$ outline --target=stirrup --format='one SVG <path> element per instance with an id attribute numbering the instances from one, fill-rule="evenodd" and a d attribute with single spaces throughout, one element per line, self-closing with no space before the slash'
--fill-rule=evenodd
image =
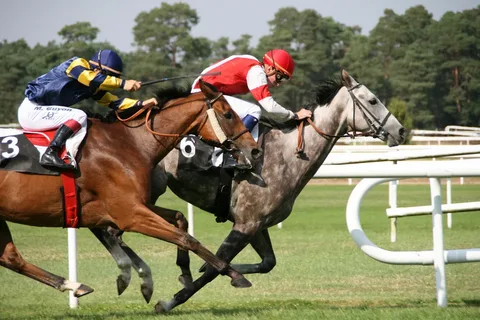
<path id="1" fill-rule="evenodd" d="M 59 158 L 57 154 L 52 150 L 53 153 L 49 153 L 45 152 L 40 159 L 39 163 L 44 166 L 54 168 L 61 170 L 75 170 L 76 168 L 72 165 L 65 162 L 63 160 Z"/>
<path id="2" fill-rule="evenodd" d="M 221 165 L 222 168 L 226 170 L 232 170 L 246 172 L 244 171 L 249 171 L 253 170 L 253 167 L 251 167 L 245 164 L 239 164 L 236 160 L 232 159 L 228 159 L 226 162 Z"/>
<path id="3" fill-rule="evenodd" d="M 64 162 L 68 164 L 73 166 L 76 170 L 77 166 L 77 163 L 75 159 L 71 154 L 71 153 L 67 151 L 62 159 Z M 65 162 L 65 160 L 67 160 L 70 162 Z"/>

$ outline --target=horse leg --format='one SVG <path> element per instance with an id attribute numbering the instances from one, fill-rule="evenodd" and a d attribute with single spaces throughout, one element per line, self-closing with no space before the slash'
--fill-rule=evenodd
<path id="1" fill-rule="evenodd" d="M 243 275 L 235 270 L 228 264 L 220 259 L 201 244 L 198 240 L 191 236 L 186 232 L 177 228 L 169 223 L 161 217 L 164 210 L 169 210 L 159 207 L 155 207 L 156 214 L 147 208 L 139 205 L 135 209 L 135 211 L 128 215 L 131 219 L 114 219 L 116 224 L 121 230 L 141 233 L 159 239 L 175 244 L 183 249 L 192 251 L 214 268 L 218 272 L 223 275 L 227 275 L 232 279 L 231 284 L 236 287 L 248 287 L 252 285 Z M 112 212 L 120 212 L 123 210 L 112 210 Z"/>
<path id="2" fill-rule="evenodd" d="M 50 286 L 62 292 L 68 290 L 72 290 L 75 297 L 80 297 L 93 292 L 93 289 L 83 284 L 67 280 L 64 278 L 51 273 L 36 266 L 24 260 L 15 246 L 12 239 L 11 234 L 6 221 L 0 219 L 0 265 L 18 273 Z"/>
<path id="3" fill-rule="evenodd" d="M 243 274 L 262 273 L 268 273 L 274 268 L 276 264 L 276 260 L 275 256 L 268 231 L 268 229 L 266 229 L 258 232 L 251 238 L 250 243 L 259 256 L 262 258 L 262 262 L 255 264 L 232 264 L 233 268 Z M 204 272 L 207 266 L 205 263 L 199 270 L 199 272 Z"/>
<path id="4" fill-rule="evenodd" d="M 141 288 L 142 295 L 148 304 L 153 293 L 153 281 L 151 271 L 149 267 L 122 239 L 123 231 L 119 230 L 115 228 L 109 227 L 108 231 L 103 229 L 90 229 L 110 253 L 116 262 L 121 272 L 117 279 L 117 284 L 118 294 L 121 295 L 128 286 L 130 281 L 131 276 L 130 272 L 132 265 L 141 279 L 142 279 Z M 177 259 L 177 264 L 183 273 L 179 276 L 179 280 L 185 287 L 189 287 L 193 281 L 190 269 L 190 261 L 188 252 L 178 246 Z M 162 214 L 166 221 L 187 232 L 188 228 L 188 222 L 182 213 L 174 210 L 164 209 L 164 211 L 158 211 L 158 214 Z M 155 212 L 158 209 L 152 205 L 151 209 Z"/>
<path id="5" fill-rule="evenodd" d="M 162 313 L 167 312 L 179 305 L 185 302 L 198 291 L 208 283 L 215 279 L 219 273 L 210 266 L 205 269 L 205 273 L 193 282 L 192 288 L 185 288 L 176 293 L 173 299 L 168 302 L 160 301 L 156 304 L 155 309 L 157 313 Z M 240 252 L 246 247 L 257 230 L 251 230 L 248 232 L 235 230 L 236 226 L 234 228 L 223 242 L 217 252 L 217 256 L 224 261 L 229 262 Z"/>
<path id="6" fill-rule="evenodd" d="M 274 268 L 276 264 L 276 260 L 273 248 L 268 231 L 268 229 L 266 229 L 256 233 L 254 237 L 251 239 L 250 243 L 259 256 L 263 259 L 259 264 L 233 264 L 232 267 L 238 271 L 243 274 L 260 273 L 268 273 Z"/>
<path id="7" fill-rule="evenodd" d="M 176 262 L 177 266 L 181 269 L 181 274 L 178 279 L 186 289 L 187 288 L 192 287 L 193 279 L 190 268 L 190 262 L 189 255 L 188 251 L 177 245 L 177 257 Z M 151 205 L 149 208 L 158 215 L 184 232 L 188 234 L 188 221 L 182 213 L 178 211 L 159 207 Z"/>
<path id="8" fill-rule="evenodd" d="M 131 278 L 131 272 L 132 262 L 128 255 L 125 253 L 118 243 L 116 238 L 106 230 L 98 228 L 90 228 L 90 230 L 104 246 L 108 251 L 114 259 L 117 265 L 120 270 L 120 274 L 117 278 L 117 289 L 118 295 L 121 295 L 129 285 Z"/>

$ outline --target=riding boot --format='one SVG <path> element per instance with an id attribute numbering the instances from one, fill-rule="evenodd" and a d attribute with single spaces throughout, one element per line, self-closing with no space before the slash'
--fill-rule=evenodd
<path id="1" fill-rule="evenodd" d="M 233 158 L 232 154 L 225 152 L 223 156 L 223 161 L 222 168 L 227 169 L 247 170 L 251 170 L 254 169 L 248 166 L 240 164 L 238 164 L 236 160 Z M 249 114 L 247 114 L 242 120 L 242 121 L 249 132 L 252 132 L 258 122 L 257 118 Z"/>
<path id="2" fill-rule="evenodd" d="M 40 164 L 51 167 L 55 167 L 64 170 L 75 170 L 75 167 L 71 164 L 67 164 L 59 157 L 59 153 L 61 149 L 65 144 L 66 140 L 74 134 L 73 130 L 67 126 L 61 125 L 57 130 L 53 139 L 43 155 L 40 160 Z"/>
<path id="3" fill-rule="evenodd" d="M 249 166 L 244 164 L 240 164 L 234 159 L 232 154 L 224 151 L 223 156 L 223 161 L 222 168 L 227 170 L 230 169 L 235 169 L 243 171 L 250 170 L 254 169 Z"/>

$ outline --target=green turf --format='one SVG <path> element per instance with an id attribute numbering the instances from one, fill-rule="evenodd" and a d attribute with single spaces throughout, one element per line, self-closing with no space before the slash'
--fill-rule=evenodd
<path id="1" fill-rule="evenodd" d="M 432 266 L 397 266 L 379 263 L 362 253 L 350 238 L 345 221 L 345 207 L 353 186 L 307 186 L 297 200 L 293 213 L 283 224 L 283 228 L 272 227 L 270 233 L 277 257 L 277 266 L 268 274 L 247 276 L 254 286 L 247 289 L 236 289 L 230 286 L 228 277 L 219 277 L 185 303 L 168 313 L 168 319 L 433 319 L 472 319 L 480 317 L 480 281 L 478 277 L 480 265 L 476 263 L 446 265 L 449 308 L 444 309 L 436 307 L 435 274 Z M 175 246 L 136 234 L 127 234 L 124 238 L 152 268 L 155 285 L 155 291 L 151 303 L 146 305 L 140 293 L 138 278 L 133 274 L 131 285 L 122 296 L 117 296 L 115 283 L 118 269 L 106 251 L 88 230 L 80 229 L 78 233 L 78 280 L 93 287 L 95 292 L 80 299 L 80 307 L 74 311 L 68 308 L 68 295 L 0 267 L 0 319 L 156 319 L 166 316 L 154 314 L 154 305 L 159 299 L 168 300 L 181 288 L 176 279 L 179 273 L 175 263 Z M 397 242 L 390 244 L 389 221 L 384 213 L 388 203 L 387 184 L 373 188 L 362 205 L 362 225 L 368 237 L 379 246 L 389 250 L 432 250 L 431 216 L 403 218 L 399 220 Z M 15 241 L 23 257 L 43 268 L 63 276 L 67 276 L 67 230 L 29 227 L 9 223 Z M 452 230 L 445 228 L 445 249 L 480 247 L 478 233 L 480 218 L 479 212 L 454 214 Z M 214 252 L 232 226 L 228 223 L 218 225 L 212 215 L 195 210 L 195 236 Z M 427 205 L 430 198 L 429 185 L 408 185 L 400 183 L 398 206 Z M 453 184 L 453 202 L 477 201 L 480 186 Z M 157 204 L 186 211 L 186 204 L 168 193 Z M 258 262 L 259 258 L 248 247 L 234 262 Z M 195 277 L 202 261 L 193 255 L 192 264 Z"/>

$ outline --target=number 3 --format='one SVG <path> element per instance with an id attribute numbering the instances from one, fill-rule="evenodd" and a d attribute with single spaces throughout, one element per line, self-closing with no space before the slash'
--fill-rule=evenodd
<path id="1" fill-rule="evenodd" d="M 7 143 L 7 147 L 10 149 L 12 149 L 12 152 L 2 152 L 1 154 L 3 158 L 12 158 L 16 157 L 19 153 L 19 148 L 17 144 L 18 144 L 18 138 L 13 136 L 9 136 L 2 139 L 1 143 Z"/>

